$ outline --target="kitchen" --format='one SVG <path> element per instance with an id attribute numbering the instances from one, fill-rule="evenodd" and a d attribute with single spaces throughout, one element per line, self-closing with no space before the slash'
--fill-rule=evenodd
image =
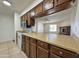
<path id="1" fill-rule="evenodd" d="M 78 27 L 79 29 L 78 25 L 79 25 L 78 23 L 79 21 L 78 17 L 79 19 L 78 15 L 79 11 L 78 12 L 79 8 L 79 3 L 78 5 L 79 1 L 77 0 L 34 0 L 36 1 L 32 1 L 31 5 L 30 5 L 26 8 L 23 10 L 22 11 L 20 14 L 16 13 L 14 15 L 14 37 L 13 42 L 17 45 L 19 49 L 23 54 L 29 58 L 78 58 L 79 56 L 79 44 L 78 46 L 79 40 L 79 32 Z"/>
<path id="2" fill-rule="evenodd" d="M 73 34 L 72 30 L 73 32 L 73 19 L 76 17 L 74 17 L 76 9 L 76 2 L 72 1 L 74 2 L 74 4 L 72 3 L 70 7 L 68 3 L 68 7 L 66 3 L 67 2 L 63 3 L 62 3 L 57 6 L 56 6 L 57 8 L 56 10 L 55 7 L 52 7 L 56 5 L 50 6 L 52 5 L 51 4 L 52 0 L 48 1 L 49 0 L 46 0 L 40 3 L 35 7 L 26 13 L 22 16 L 21 17 L 21 22 L 23 21 L 25 23 L 21 23 L 21 25 L 23 28 L 23 32 L 22 30 L 17 31 L 17 35 L 18 37 L 18 32 L 21 32 L 22 45 L 19 46 L 23 48 L 21 48 L 24 53 L 30 58 L 69 58 L 78 57 L 78 56 L 75 52 L 79 50 L 77 50 L 78 48 L 78 41 L 74 40 L 76 37 L 76 39 L 78 38 Z M 55 4 L 56 4 L 56 1 L 53 2 Z M 62 8 L 60 8 L 61 6 L 62 4 Z M 44 6 L 42 7 L 42 4 Z M 43 8 L 44 8 L 45 9 L 41 9 Z M 18 38 L 17 41 L 18 43 Z M 66 4 L 66 6 L 64 5 Z M 74 35 L 74 37 L 72 36 Z M 49 6 L 51 7 L 48 7 Z"/>

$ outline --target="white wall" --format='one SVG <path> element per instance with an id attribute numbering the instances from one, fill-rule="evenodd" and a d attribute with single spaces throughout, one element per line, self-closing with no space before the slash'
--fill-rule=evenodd
<path id="1" fill-rule="evenodd" d="M 20 15 L 18 13 L 14 13 L 14 28 L 15 32 L 14 30 L 15 38 L 15 42 L 16 40 L 16 31 L 21 30 L 22 30 L 21 25 Z"/>
<path id="2" fill-rule="evenodd" d="M 67 19 L 63 21 L 59 22 L 59 26 L 61 27 L 66 26 L 71 26 L 71 19 L 69 19 L 71 18 Z"/>
<path id="3" fill-rule="evenodd" d="M 14 20 L 13 15 L 1 14 L 0 15 L 0 42 L 9 41 L 10 40 L 14 40 Z"/>
<path id="4" fill-rule="evenodd" d="M 21 30 L 21 22 L 20 17 L 18 13 L 15 13 L 14 15 L 14 19 L 15 31 L 20 30 Z"/>
<path id="5" fill-rule="evenodd" d="M 38 22 L 37 27 L 37 32 L 44 32 L 43 29 L 44 31 L 44 27 L 42 23 L 40 22 Z"/>
<path id="6" fill-rule="evenodd" d="M 48 33 L 49 31 L 49 25 L 52 24 L 56 24 L 58 28 L 56 33 L 59 33 L 59 27 L 68 26 L 72 25 L 71 24 L 70 22 L 71 22 L 70 18 L 59 22 L 46 23 L 44 25 L 44 32 Z"/>
<path id="7" fill-rule="evenodd" d="M 72 20 L 72 24 L 71 22 L 72 30 L 72 36 L 77 36 L 75 37 L 79 38 L 79 0 L 77 0 L 77 4 L 76 2 L 77 6 L 78 7 L 74 7 L 76 8 L 72 11 L 72 16 L 71 14 L 72 18 L 71 17 Z"/>

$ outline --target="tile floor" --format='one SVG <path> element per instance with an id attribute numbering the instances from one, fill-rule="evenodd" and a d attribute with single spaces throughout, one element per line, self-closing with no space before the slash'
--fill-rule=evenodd
<path id="1" fill-rule="evenodd" d="M 13 41 L 7 41 L 9 42 L 0 43 L 0 58 L 27 58 L 23 52 L 21 51 L 20 50 Z"/>

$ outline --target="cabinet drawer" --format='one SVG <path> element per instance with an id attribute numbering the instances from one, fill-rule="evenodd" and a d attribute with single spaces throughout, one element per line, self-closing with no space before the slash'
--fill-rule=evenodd
<path id="1" fill-rule="evenodd" d="M 47 50 L 48 50 L 48 44 L 44 42 L 40 41 L 37 41 L 37 46 L 39 46 Z"/>
<path id="2" fill-rule="evenodd" d="M 36 44 L 36 40 L 34 38 L 30 38 L 30 43 Z"/>
<path id="3" fill-rule="evenodd" d="M 50 52 L 55 54 L 61 57 L 66 58 L 76 57 L 78 55 L 75 53 L 64 49 L 54 46 L 50 46 Z"/>

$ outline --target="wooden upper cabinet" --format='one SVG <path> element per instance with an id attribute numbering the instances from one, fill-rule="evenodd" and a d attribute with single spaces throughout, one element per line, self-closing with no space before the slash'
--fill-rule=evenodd
<path id="1" fill-rule="evenodd" d="M 41 3 L 35 7 L 35 11 L 36 15 L 43 12 L 43 3 Z"/>
<path id="2" fill-rule="evenodd" d="M 28 20 L 28 18 L 27 14 L 25 14 L 24 19 L 27 20 Z"/>
<path id="3" fill-rule="evenodd" d="M 34 20 L 33 15 L 35 14 L 31 15 L 31 10 L 28 14 L 27 12 L 28 16 L 27 24 L 28 22 L 28 27 L 34 26 L 35 22 L 35 18 Z"/>
<path id="4" fill-rule="evenodd" d="M 30 23 L 31 20 L 29 11 L 27 14 L 28 16 L 27 15 L 28 19 L 28 25 L 31 25 L 31 21 Z"/>
<path id="5" fill-rule="evenodd" d="M 30 17 L 36 16 L 35 15 L 35 10 L 34 9 L 30 11 Z"/>
<path id="6" fill-rule="evenodd" d="M 54 0 L 55 2 L 54 1 L 55 5 L 56 6 L 62 4 L 68 1 L 72 1 L 70 0 Z"/>
<path id="7" fill-rule="evenodd" d="M 24 14 L 21 18 L 21 20 L 24 20 Z"/>
<path id="8" fill-rule="evenodd" d="M 43 8 L 44 12 L 46 10 L 48 10 L 54 7 L 54 0 L 44 0 L 43 4 Z"/>
<path id="9" fill-rule="evenodd" d="M 67 9 L 71 7 L 70 2 L 67 2 L 63 3 L 59 5 L 58 5 L 53 9 L 57 12 L 59 12 Z"/>
<path id="10" fill-rule="evenodd" d="M 25 14 L 24 13 L 23 20 L 25 21 L 27 19 L 27 15 Z"/>

